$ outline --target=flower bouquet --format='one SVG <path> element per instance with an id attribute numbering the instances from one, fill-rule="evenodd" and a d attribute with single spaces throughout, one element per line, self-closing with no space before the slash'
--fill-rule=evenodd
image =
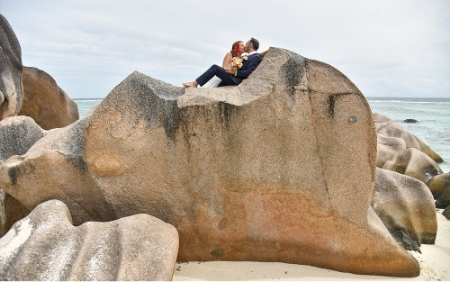
<path id="1" fill-rule="evenodd" d="M 242 58 L 238 57 L 233 57 L 231 63 L 231 67 L 235 69 L 234 74 L 236 76 L 237 76 L 237 72 L 239 68 L 241 68 L 243 64 L 242 63 Z"/>

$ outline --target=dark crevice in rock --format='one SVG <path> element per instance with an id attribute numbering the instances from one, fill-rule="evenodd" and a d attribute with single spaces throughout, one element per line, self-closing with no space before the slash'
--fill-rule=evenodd
<path id="1" fill-rule="evenodd" d="M 340 93 L 338 94 L 334 94 L 329 96 L 328 100 L 329 108 L 328 106 L 328 111 L 330 115 L 331 118 L 334 118 L 335 106 L 335 104 L 338 98 L 345 95 L 353 95 L 356 93 Z"/>
<path id="2" fill-rule="evenodd" d="M 317 154 L 320 160 L 321 168 L 321 172 L 323 176 L 325 188 L 327 196 L 328 204 L 333 214 L 334 212 L 334 208 L 332 204 L 329 189 L 329 187 L 325 171 L 324 158 L 321 154 L 320 145 L 317 129 L 316 118 L 313 117 L 317 116 L 317 114 L 313 103 L 311 99 L 311 94 L 310 91 L 307 95 L 308 103 L 309 101 L 309 107 L 311 112 L 313 131 L 317 146 Z"/>
<path id="3" fill-rule="evenodd" d="M 408 232 L 405 227 L 405 229 L 403 229 L 389 230 L 392 235 L 397 242 L 398 243 L 406 250 L 412 251 L 416 251 L 420 253 L 421 253 L 420 246 L 420 245 L 409 236 Z"/>

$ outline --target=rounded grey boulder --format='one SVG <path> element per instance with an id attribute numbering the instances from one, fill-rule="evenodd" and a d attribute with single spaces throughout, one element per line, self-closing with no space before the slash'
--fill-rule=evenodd
<path id="1" fill-rule="evenodd" d="M 27 217 L 16 223 L 8 233 L 0 239 L 0 280 L 139 280 L 172 280 L 173 273 L 178 249 L 178 233 L 174 227 L 156 218 L 146 214 L 139 214 L 110 222 L 87 222 L 80 226 L 73 226 L 69 210 L 63 202 L 56 200 L 51 200 L 37 206 Z"/>
<path id="2" fill-rule="evenodd" d="M 10 117 L 1 121 L 0 122 L 0 161 L 4 161 L 15 155 L 20 155 L 24 154 L 40 139 L 45 135 L 45 131 L 38 126 L 32 118 L 24 116 L 18 116 L 16 117 Z"/>

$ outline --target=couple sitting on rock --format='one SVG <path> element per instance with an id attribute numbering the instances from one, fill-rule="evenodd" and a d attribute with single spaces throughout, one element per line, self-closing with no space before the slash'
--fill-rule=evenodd
<path id="1" fill-rule="evenodd" d="M 213 65 L 193 82 L 183 83 L 183 86 L 196 88 L 199 85 L 205 88 L 211 88 L 232 85 L 238 85 L 254 71 L 261 61 L 261 55 L 256 52 L 259 47 L 259 41 L 252 37 L 245 45 L 241 40 L 233 43 L 231 51 L 226 54 L 221 67 L 217 65 Z"/>

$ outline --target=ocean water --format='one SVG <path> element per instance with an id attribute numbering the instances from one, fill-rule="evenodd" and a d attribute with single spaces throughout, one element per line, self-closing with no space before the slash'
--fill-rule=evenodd
<path id="1" fill-rule="evenodd" d="M 419 138 L 427 144 L 445 160 L 439 165 L 444 172 L 450 172 L 450 98 L 382 98 L 366 97 L 373 112 L 387 116 L 398 123 L 402 127 Z M 102 99 L 94 98 L 92 99 L 74 99 L 78 106 L 80 114 L 80 118 L 86 115 L 90 108 L 101 103 Z M 404 119 L 415 119 L 419 123 L 405 123 Z"/>

